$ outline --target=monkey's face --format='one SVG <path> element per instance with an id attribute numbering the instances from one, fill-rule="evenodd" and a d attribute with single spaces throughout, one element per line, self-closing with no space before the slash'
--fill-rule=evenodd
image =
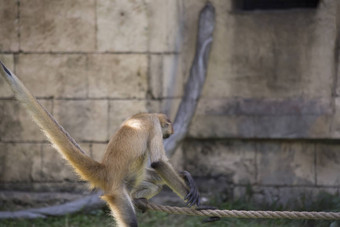
<path id="1" fill-rule="evenodd" d="M 162 130 L 163 138 L 165 139 L 169 137 L 174 133 L 172 124 L 170 120 L 168 119 L 166 115 L 161 114 L 160 116 L 159 114 L 159 118 Z"/>
<path id="2" fill-rule="evenodd" d="M 169 136 L 173 134 L 173 129 L 172 124 L 170 121 L 169 123 L 165 123 L 167 124 L 163 127 L 162 128 L 163 138 L 165 139 L 171 137 Z"/>

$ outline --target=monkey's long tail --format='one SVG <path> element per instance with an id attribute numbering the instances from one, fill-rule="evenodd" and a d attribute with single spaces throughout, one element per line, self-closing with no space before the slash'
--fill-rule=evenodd
<path id="1" fill-rule="evenodd" d="M 105 176 L 104 168 L 101 163 L 99 163 L 87 156 L 85 153 L 75 141 L 68 133 L 53 117 L 35 98 L 16 76 L 0 61 L 0 72 L 12 89 L 16 97 L 25 107 L 34 120 L 42 130 L 53 145 L 70 163 L 81 177 L 94 185 L 92 186 L 100 187 L 99 182 L 103 182 Z"/>
<path id="2" fill-rule="evenodd" d="M 103 194 L 102 199 L 106 201 L 109 206 L 113 216 L 115 220 L 119 227 L 137 227 L 138 225 L 135 211 L 130 197 L 127 192 L 125 188 L 121 188 L 121 189 L 114 191 L 109 194 Z"/>

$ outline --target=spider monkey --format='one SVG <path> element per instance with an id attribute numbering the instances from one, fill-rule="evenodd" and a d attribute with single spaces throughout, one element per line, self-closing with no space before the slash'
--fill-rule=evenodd
<path id="1" fill-rule="evenodd" d="M 137 114 L 126 120 L 112 137 L 108 144 L 106 152 L 101 162 L 98 162 L 87 156 L 81 148 L 69 134 L 34 97 L 14 74 L 0 61 L 2 68 L 1 73 L 14 92 L 15 96 L 25 107 L 29 113 L 45 134 L 57 151 L 67 160 L 68 160 L 75 170 L 83 179 L 90 182 L 92 187 L 103 189 L 103 194 L 102 199 L 106 201 L 116 221 L 119 226 L 138 226 L 133 201 L 140 199 L 149 199 L 161 191 L 162 185 L 166 184 L 182 199 L 187 202 L 187 206 L 199 206 L 200 200 L 198 191 L 191 176 L 188 172 L 183 172 L 180 176 L 174 169 L 166 156 L 163 144 L 163 138 L 169 137 L 173 132 L 172 124 L 166 115 L 157 113 L 143 113 Z M 151 163 L 151 168 L 146 167 L 149 159 Z"/>

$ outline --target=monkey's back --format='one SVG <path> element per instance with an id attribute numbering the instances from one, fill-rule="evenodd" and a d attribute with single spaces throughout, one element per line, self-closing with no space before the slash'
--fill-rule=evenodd
<path id="1" fill-rule="evenodd" d="M 150 118 L 147 113 L 145 117 L 136 115 L 125 121 L 118 130 L 111 138 L 108 144 L 107 149 L 103 158 L 102 163 L 107 166 L 108 171 L 108 175 L 109 181 L 120 182 L 124 181 L 126 177 L 130 175 L 130 173 L 137 173 L 142 174 L 141 171 L 143 171 L 147 157 L 147 149 L 148 145 L 147 142 L 150 135 L 150 129 L 151 123 Z M 114 178 L 116 179 L 109 179 Z"/>

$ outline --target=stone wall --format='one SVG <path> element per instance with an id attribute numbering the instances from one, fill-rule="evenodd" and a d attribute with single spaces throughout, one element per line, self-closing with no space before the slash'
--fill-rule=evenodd
<path id="1" fill-rule="evenodd" d="M 317 9 L 301 9 L 258 11 L 241 11 L 230 1 L 212 0 L 216 10 L 216 24 L 206 83 L 188 137 L 173 161 L 178 167 L 188 169 L 197 178 L 203 191 L 211 191 L 207 186 L 215 185 L 216 192 L 224 195 L 241 196 L 251 186 L 255 198 L 261 200 L 286 202 L 305 193 L 313 196 L 323 190 L 336 194 L 340 187 L 340 179 L 337 175 L 340 165 L 340 123 L 338 35 L 340 4 L 335 0 L 321 0 Z M 0 59 L 15 72 L 32 92 L 93 158 L 100 160 L 110 136 L 124 119 L 137 112 L 167 112 L 173 120 L 194 55 L 198 15 L 206 0 L 183 0 L 111 1 L 107 0 L 47 1 L 43 0 L 21 1 L 0 0 Z M 86 187 L 52 148 L 21 106 L 14 100 L 12 92 L 0 78 L 0 190 L 37 191 L 83 191 Z"/>
<path id="2" fill-rule="evenodd" d="M 56 1 L 35 0 L 31 1 L 18 1 L 0 0 L 0 59 L 17 74 L 26 86 L 93 158 L 100 160 L 110 137 L 124 119 L 137 112 L 152 112 L 161 111 L 162 99 L 170 97 L 167 93 L 168 80 L 173 73 L 174 59 L 178 59 L 179 53 L 174 47 L 175 39 L 179 36 L 177 16 L 179 4 L 175 1 L 110 1 L 106 0 Z M 59 190 L 80 190 L 84 188 L 70 167 L 51 147 L 44 136 L 19 104 L 14 99 L 13 94 L 4 80 L 0 79 L 0 141 L 1 153 L 0 190 L 36 190 L 40 191 Z M 180 96 L 183 88 L 183 73 L 179 73 L 171 93 L 171 98 Z"/>

